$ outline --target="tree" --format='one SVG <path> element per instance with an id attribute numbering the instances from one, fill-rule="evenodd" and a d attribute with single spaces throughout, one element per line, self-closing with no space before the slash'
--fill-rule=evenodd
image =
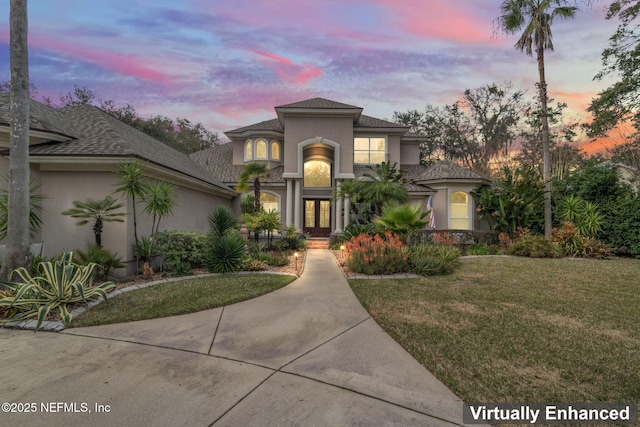
<path id="1" fill-rule="evenodd" d="M 525 91 L 516 90 L 509 84 L 504 85 L 488 84 L 475 89 L 466 89 L 461 99 L 455 103 L 441 107 L 427 105 L 423 114 L 414 109 L 404 113 L 394 112 L 394 121 L 410 126 L 412 130 L 427 137 L 427 142 L 421 146 L 421 154 L 424 162 L 428 163 L 433 160 L 454 160 L 469 168 L 488 175 L 490 162 L 503 155 L 507 155 L 511 146 L 517 138 L 520 120 L 531 108 L 530 103 L 524 99 Z"/>
<path id="2" fill-rule="evenodd" d="M 136 198 L 142 199 L 145 194 L 146 187 L 143 181 L 143 171 L 138 161 L 132 161 L 130 162 L 126 162 L 118 166 L 119 180 L 116 185 L 119 186 L 113 191 L 116 193 L 120 193 L 126 197 L 131 197 L 132 201 L 134 236 L 136 244 L 138 244 L 137 221 L 136 202 Z"/>
<path id="3" fill-rule="evenodd" d="M 92 221 L 95 241 L 96 246 L 102 247 L 102 237 L 103 227 L 105 222 L 124 222 L 123 218 L 127 214 L 123 212 L 114 212 L 125 205 L 118 202 L 109 195 L 105 199 L 99 200 L 88 199 L 85 201 L 73 201 L 74 208 L 63 211 L 62 214 L 81 219 L 75 224 L 79 226 L 84 225 Z"/>
<path id="4" fill-rule="evenodd" d="M 10 129 L 9 175 L 8 218 L 7 252 L 0 270 L 0 280 L 7 281 L 12 272 L 20 267 L 29 268 L 30 264 L 30 249 L 29 228 L 30 196 L 29 141 L 29 77 L 27 36 L 28 32 L 27 0 L 10 0 L 10 79 L 11 84 Z"/>
<path id="5" fill-rule="evenodd" d="M 544 54 L 545 50 L 553 50 L 551 26 L 555 19 L 569 19 L 574 17 L 577 12 L 578 8 L 574 6 L 568 6 L 567 0 L 506 0 L 501 5 L 501 14 L 497 20 L 499 28 L 507 34 L 514 34 L 523 31 L 515 45 L 516 49 L 526 52 L 527 55 L 532 56 L 535 50 L 539 76 L 538 88 L 541 113 L 543 154 L 543 178 L 545 182 L 544 215 L 545 225 L 545 237 L 550 238 L 552 229 L 550 156 L 547 89 Z"/>
<path id="6" fill-rule="evenodd" d="M 627 120 L 632 120 L 636 130 L 640 128 L 640 30 L 636 21 L 640 12 L 640 0 L 615 0 L 610 5 L 605 19 L 620 18 L 620 23 L 616 31 L 610 38 L 610 45 L 602 52 L 602 58 L 604 69 L 594 77 L 599 80 L 608 75 L 617 74 L 621 79 L 597 95 L 599 96 L 594 99 L 588 109 L 594 116 L 592 124 L 588 127 L 588 131 L 591 136 L 597 136 L 604 135 L 619 124 Z"/>
<path id="7" fill-rule="evenodd" d="M 373 205 L 376 207 L 376 214 L 380 214 L 385 204 L 390 202 L 405 203 L 408 201 L 408 192 L 403 185 L 405 181 L 403 171 L 397 169 L 397 164 L 391 164 L 383 161 L 381 164 L 368 167 L 374 173 L 367 173 L 363 174 L 364 180 L 359 180 L 358 184 L 360 187 L 359 193 L 364 201 Z"/>
<path id="8" fill-rule="evenodd" d="M 151 237 L 152 237 L 158 232 L 161 219 L 165 216 L 171 215 L 176 203 L 174 197 L 175 185 L 162 181 L 157 181 L 150 184 L 146 184 L 142 199 L 146 205 L 143 211 L 147 216 L 152 218 L 152 222 Z"/>
<path id="9" fill-rule="evenodd" d="M 258 213 L 261 207 L 260 202 L 260 194 L 261 190 L 260 179 L 264 179 L 269 176 L 270 170 L 264 163 L 250 163 L 245 166 L 238 179 L 238 183 L 236 187 L 236 191 L 241 192 L 247 191 L 249 187 L 247 182 L 251 181 L 253 182 L 254 196 L 254 213 Z"/>

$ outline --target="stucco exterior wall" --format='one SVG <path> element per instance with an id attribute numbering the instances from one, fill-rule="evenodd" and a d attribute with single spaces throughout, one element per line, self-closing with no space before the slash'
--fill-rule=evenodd
<path id="1" fill-rule="evenodd" d="M 94 236 L 91 223 L 81 226 L 75 225 L 78 220 L 61 214 L 62 211 L 72 208 L 75 200 L 83 201 L 89 199 L 99 200 L 112 193 L 118 176 L 109 172 L 83 172 L 41 171 L 42 193 L 47 197 L 43 202 L 43 223 L 42 240 L 44 244 L 44 255 L 49 258 L 66 250 L 81 249 L 85 248 L 88 243 L 94 243 Z M 127 218 L 123 223 L 115 222 L 105 223 L 102 235 L 103 246 L 113 252 L 117 252 L 120 257 L 124 259 L 127 253 Z M 119 211 L 126 213 L 126 206 Z"/>
<path id="2" fill-rule="evenodd" d="M 284 158 L 284 173 L 300 173 L 303 171 L 298 171 L 298 144 L 309 139 L 320 137 L 328 139 L 340 145 L 340 153 L 341 163 L 339 173 L 352 173 L 353 163 L 353 119 L 349 117 L 301 117 L 291 116 L 285 118 Z"/>
<path id="3" fill-rule="evenodd" d="M 420 164 L 420 150 L 418 144 L 401 144 L 400 149 L 400 159 L 399 163 L 405 165 L 415 165 Z"/>
<path id="4" fill-rule="evenodd" d="M 387 159 L 390 164 L 396 163 L 401 164 L 401 156 L 400 135 L 389 135 L 387 138 L 388 149 L 388 154 Z"/>

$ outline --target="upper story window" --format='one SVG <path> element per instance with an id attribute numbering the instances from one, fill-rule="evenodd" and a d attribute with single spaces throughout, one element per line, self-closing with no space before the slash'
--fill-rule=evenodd
<path id="1" fill-rule="evenodd" d="M 466 230 L 470 229 L 469 212 L 469 194 L 459 191 L 451 194 L 450 199 L 450 229 Z"/>
<path id="2" fill-rule="evenodd" d="M 271 144 L 271 159 L 274 160 L 280 160 L 280 145 L 278 141 L 272 141 Z"/>
<path id="3" fill-rule="evenodd" d="M 386 160 L 386 138 L 382 137 L 356 137 L 354 140 L 354 164 L 380 164 Z"/>
<path id="4" fill-rule="evenodd" d="M 245 142 L 244 155 L 245 161 L 248 160 L 252 160 L 253 158 L 253 143 L 250 139 Z"/>
<path id="5" fill-rule="evenodd" d="M 261 139 L 256 141 L 255 146 L 255 158 L 258 159 L 267 159 L 267 145 L 265 141 Z"/>
<path id="6" fill-rule="evenodd" d="M 320 160 L 309 160 L 304 163 L 304 187 L 308 187 L 327 188 L 331 187 L 331 165 L 328 161 Z"/>
<path id="7" fill-rule="evenodd" d="M 280 161 L 281 159 L 281 149 L 279 141 L 274 140 L 269 143 L 264 139 L 259 139 L 255 140 L 246 140 L 244 147 L 244 161 L 259 160 L 268 160 L 268 159 Z"/>

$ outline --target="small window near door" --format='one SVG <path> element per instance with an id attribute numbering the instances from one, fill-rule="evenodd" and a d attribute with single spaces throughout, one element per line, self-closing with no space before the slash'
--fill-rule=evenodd
<path id="1" fill-rule="evenodd" d="M 466 230 L 470 229 L 469 214 L 469 197 L 467 193 L 463 192 L 453 192 L 450 197 L 450 229 Z"/>

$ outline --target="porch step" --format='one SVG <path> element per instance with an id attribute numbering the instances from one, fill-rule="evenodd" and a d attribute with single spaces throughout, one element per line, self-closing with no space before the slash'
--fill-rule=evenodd
<path id="1" fill-rule="evenodd" d="M 308 239 L 307 242 L 307 249 L 329 249 L 329 240 L 327 239 Z"/>

